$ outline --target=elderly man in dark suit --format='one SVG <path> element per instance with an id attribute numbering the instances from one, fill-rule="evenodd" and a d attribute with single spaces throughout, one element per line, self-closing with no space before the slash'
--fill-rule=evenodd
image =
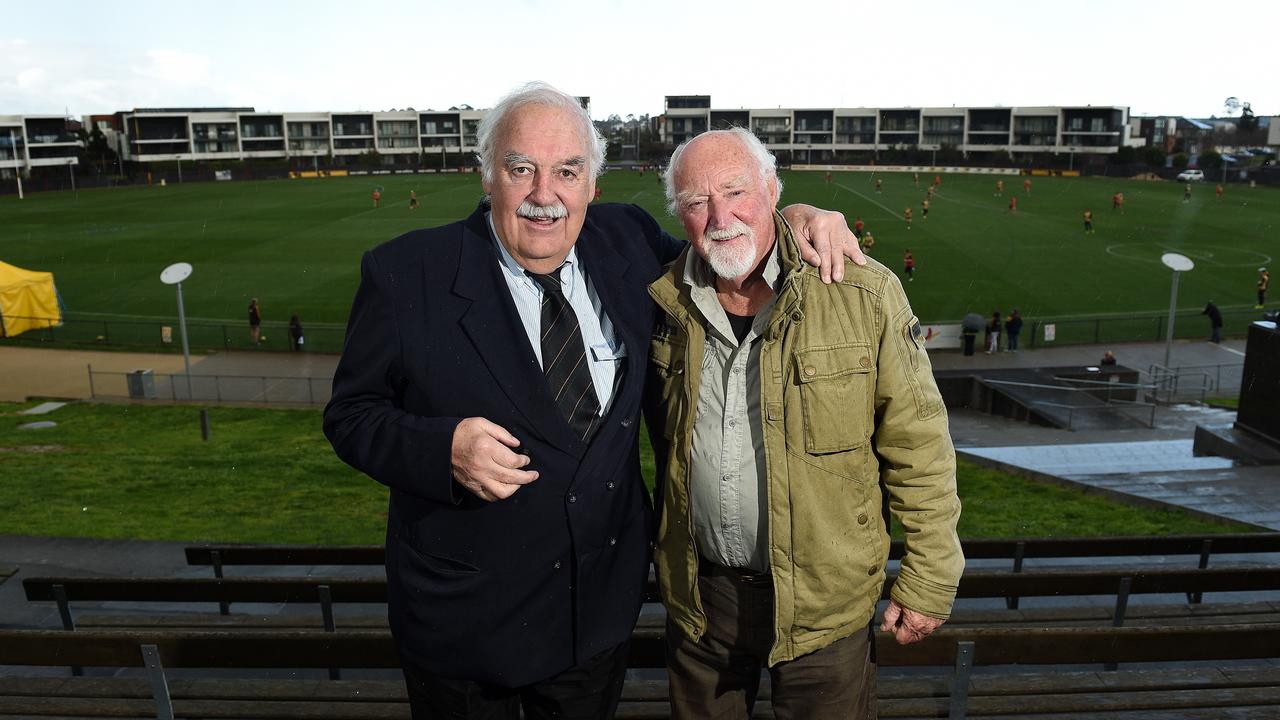
<path id="1" fill-rule="evenodd" d="M 576 99 L 543 84 L 529 84 L 503 99 L 480 125 L 477 142 L 488 199 L 467 219 L 444 227 L 410 232 L 365 254 L 324 430 L 341 459 L 391 488 L 386 546 L 390 623 L 400 652 L 414 718 L 537 718 L 612 718 L 621 689 L 630 634 L 638 613 L 649 565 L 652 512 L 638 463 L 638 412 L 655 312 L 645 289 L 683 246 L 637 206 L 590 204 L 604 157 L 604 143 Z M 823 268 L 840 277 L 840 251 L 860 257 L 841 216 L 800 209 L 796 215 L 840 242 L 829 244 Z"/>

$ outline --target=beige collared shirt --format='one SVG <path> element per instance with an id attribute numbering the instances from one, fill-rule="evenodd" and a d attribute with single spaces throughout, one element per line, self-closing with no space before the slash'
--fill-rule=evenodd
<path id="1" fill-rule="evenodd" d="M 748 333 L 740 344 L 716 295 L 712 270 L 695 252 L 689 252 L 683 277 L 706 332 L 697 410 L 693 429 L 691 499 L 695 541 L 702 555 L 710 561 L 726 566 L 763 572 L 768 569 L 767 478 L 760 399 L 761 395 L 759 363 L 761 334 L 766 328 L 776 300 L 770 299 L 757 313 Z M 781 272 L 777 241 L 766 260 L 763 277 L 776 291 Z M 776 236 L 781 237 L 785 222 L 775 213 Z"/>

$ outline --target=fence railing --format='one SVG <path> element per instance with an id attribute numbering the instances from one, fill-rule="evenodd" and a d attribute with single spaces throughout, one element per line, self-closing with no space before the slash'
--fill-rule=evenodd
<path id="1" fill-rule="evenodd" d="M 1154 364 L 1148 368 L 1147 372 L 1156 388 L 1153 395 L 1158 402 L 1172 402 L 1186 399 L 1197 398 L 1202 401 L 1211 394 L 1238 396 L 1243 376 L 1243 362 L 1221 364 L 1170 367 Z"/>
<path id="2" fill-rule="evenodd" d="M 124 318 L 96 317 L 69 312 L 64 314 L 60 324 L 43 318 L 34 318 L 42 327 L 13 338 L 0 338 L 0 342 L 31 344 L 58 343 L 164 349 L 181 347 L 177 318 Z M 1119 315 L 1027 318 L 1020 344 L 1025 348 L 1050 347 L 1065 345 L 1158 341 L 1165 339 L 1168 313 L 1151 312 Z M 194 350 L 240 349 L 291 350 L 292 345 L 287 322 L 262 322 L 261 343 L 251 343 L 247 321 L 189 319 L 187 324 L 190 347 Z M 336 323 L 305 323 L 303 351 L 333 353 L 341 352 L 346 325 Z M 1209 338 L 1209 320 L 1194 310 L 1176 312 L 1174 337 L 1180 339 Z M 1263 319 L 1263 311 L 1242 308 L 1223 311 L 1223 337 L 1244 337 L 1251 322 Z M 1054 340 L 1046 340 L 1046 325 L 1053 327 Z"/>
<path id="3" fill-rule="evenodd" d="M 1068 429 L 1074 429 L 1074 417 L 1076 413 L 1091 414 L 1136 410 L 1146 413 L 1144 421 L 1148 427 L 1155 428 L 1155 404 L 1135 399 L 1114 396 L 1118 394 L 1139 396 L 1143 393 L 1156 390 L 1152 384 L 1081 380 L 1072 378 L 1055 378 L 1060 381 L 1071 385 L 1054 385 L 987 378 L 982 381 L 989 385 L 1053 393 L 1059 395 L 1065 402 L 1028 398 L 1021 400 L 1029 407 L 1053 408 L 1066 413 Z M 1125 412 L 1129 417 L 1142 420 Z"/>
<path id="4" fill-rule="evenodd" d="M 0 343 L 31 344 L 63 344 L 181 350 L 181 338 L 177 319 L 115 318 L 101 318 L 65 313 L 60 323 L 46 318 L 21 318 L 35 321 L 40 327 L 11 338 L 0 339 Z M 192 350 L 242 350 L 257 349 L 287 351 L 294 349 L 288 323 L 264 321 L 261 326 L 260 341 L 256 346 L 251 340 L 247 322 L 200 320 L 189 319 L 187 325 L 189 344 Z M 341 352 L 346 326 L 331 323 L 309 323 L 304 326 L 303 341 L 298 351 L 336 353 Z"/>
<path id="5" fill-rule="evenodd" d="M 1030 348 L 1077 344 L 1101 344 L 1123 342 L 1159 341 L 1166 339 L 1168 312 L 1136 312 L 1122 315 L 1077 316 L 1028 319 L 1030 335 L 1022 337 L 1022 345 Z M 1174 339 L 1209 338 L 1209 320 L 1196 309 L 1175 312 Z M 1244 337 L 1251 322 L 1263 319 L 1263 311 L 1249 308 L 1222 310 L 1224 325 L 1222 331 L 1223 337 Z M 1053 326 L 1054 340 L 1045 340 L 1046 328 L 1049 324 Z"/>
<path id="6" fill-rule="evenodd" d="M 329 402 L 333 377 L 264 376 L 258 375 L 217 375 L 174 373 L 158 373 L 148 370 L 126 372 L 94 370 L 90 364 L 88 368 L 91 397 L 95 399 L 124 399 L 180 402 L 193 401 L 215 403 L 238 403 L 307 406 L 322 405 Z"/>

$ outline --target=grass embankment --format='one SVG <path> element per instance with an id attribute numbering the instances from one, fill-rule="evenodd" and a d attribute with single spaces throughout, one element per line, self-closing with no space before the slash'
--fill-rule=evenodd
<path id="1" fill-rule="evenodd" d="M 274 410 L 218 407 L 210 409 L 212 439 L 201 441 L 196 407 L 73 404 L 45 416 L 19 416 L 17 412 L 33 403 L 0 405 L 0 534 L 195 541 L 334 544 L 380 544 L 385 527 L 387 490 L 338 461 L 321 432 L 321 413 L 316 410 Z M 1026 480 L 960 462 L 959 485 L 965 508 L 959 531 L 966 537 L 1204 533 L 1240 531 L 1241 526 L 1208 522 L 1185 513 L 1153 511 Z M 19 424 L 44 419 L 57 421 L 55 429 L 17 430 Z"/>

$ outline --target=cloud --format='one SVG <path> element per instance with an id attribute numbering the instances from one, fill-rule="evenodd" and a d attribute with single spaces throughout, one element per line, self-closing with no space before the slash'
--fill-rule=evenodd
<path id="1" fill-rule="evenodd" d="M 132 71 L 137 75 L 154 81 L 182 87 L 207 85 L 210 80 L 210 60 L 207 56 L 166 49 L 154 49 L 146 51 L 147 64 Z"/>
<path id="2" fill-rule="evenodd" d="M 22 70 L 16 75 L 16 83 L 19 88 L 28 89 L 37 89 L 42 86 L 46 78 L 46 72 L 41 68 L 35 67 Z"/>

